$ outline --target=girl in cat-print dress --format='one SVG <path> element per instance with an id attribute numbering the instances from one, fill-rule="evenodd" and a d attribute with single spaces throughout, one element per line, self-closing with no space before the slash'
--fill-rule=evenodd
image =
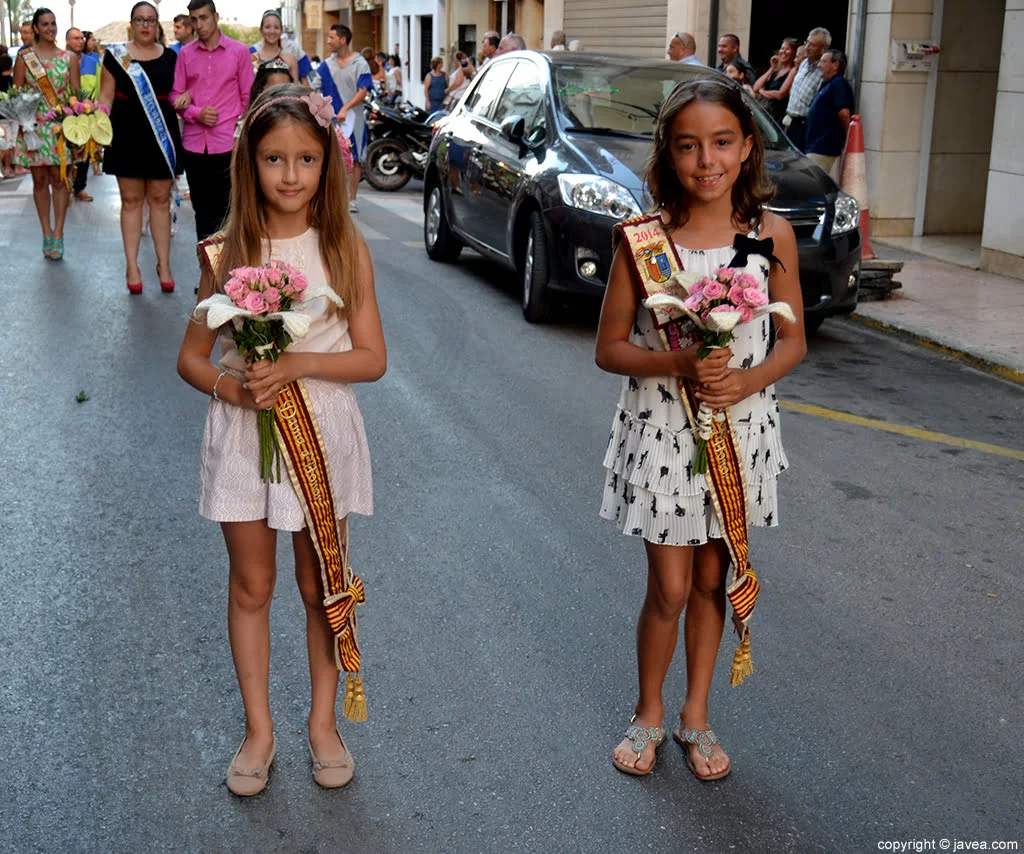
<path id="1" fill-rule="evenodd" d="M 648 309 L 639 304 L 625 240 L 615 254 L 598 330 L 596 360 L 600 368 L 625 377 L 605 457 L 606 479 L 601 515 L 618 523 L 624 533 L 644 539 L 649 581 L 637 628 L 639 697 L 625 737 L 612 753 L 615 767 L 628 774 L 645 775 L 654 769 L 657 748 L 664 742 L 662 686 L 675 649 L 683 608 L 688 690 L 673 735 L 684 751 L 689 769 L 702 781 L 727 776 L 731 764 L 709 724 L 708 696 L 726 613 L 726 574 L 731 560 L 704 476 L 693 471 L 696 445 L 680 395 L 679 378 L 694 380 L 697 398 L 714 409 L 728 409 L 745 468 L 749 523 L 770 528 L 778 523 L 775 477 L 788 466 L 779 431 L 780 420 L 773 384 L 802 361 L 805 351 L 795 235 L 786 220 L 762 208 L 774 192 L 766 175 L 760 133 L 739 89 L 726 81 L 700 80 L 678 85 L 659 113 L 646 180 L 685 271 L 712 276 L 719 267 L 736 267 L 753 275 L 772 300 L 790 304 L 797 322 L 778 324 L 776 344 L 769 354 L 769 317 L 757 318 L 736 328 L 732 345 L 699 359 L 696 344 L 684 350 L 666 350 Z"/>

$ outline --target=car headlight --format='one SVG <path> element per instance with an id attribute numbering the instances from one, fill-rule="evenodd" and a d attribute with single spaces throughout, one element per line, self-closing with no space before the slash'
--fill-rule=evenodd
<path id="1" fill-rule="evenodd" d="M 557 176 L 562 199 L 565 204 L 582 210 L 607 216 L 620 220 L 641 215 L 641 211 L 631 193 L 624 186 L 596 175 L 578 174 L 561 174 Z"/>
<path id="2" fill-rule="evenodd" d="M 859 216 L 860 212 L 858 203 L 852 196 L 844 192 L 840 191 L 837 196 L 834 205 L 834 213 L 831 234 L 836 235 L 850 232 L 859 226 Z"/>

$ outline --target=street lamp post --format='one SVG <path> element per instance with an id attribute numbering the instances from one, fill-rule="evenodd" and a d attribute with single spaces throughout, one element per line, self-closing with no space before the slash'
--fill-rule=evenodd
<path id="1" fill-rule="evenodd" d="M 74 8 L 76 0 L 68 0 L 68 4 L 70 8 L 70 27 L 74 28 Z"/>

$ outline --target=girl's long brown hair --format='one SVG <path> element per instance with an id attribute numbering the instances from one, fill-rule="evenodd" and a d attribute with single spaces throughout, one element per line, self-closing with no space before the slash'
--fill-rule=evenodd
<path id="1" fill-rule="evenodd" d="M 267 133 L 282 122 L 291 121 L 310 130 L 323 144 L 323 164 L 319 187 L 309 207 L 309 225 L 318 230 L 319 251 L 329 285 L 344 300 L 346 313 L 358 308 L 360 296 L 356 278 L 358 251 L 357 233 L 348 212 L 347 181 L 340 149 L 333 126 L 324 128 L 316 120 L 307 104 L 299 99 L 313 90 L 298 84 L 279 84 L 266 90 L 251 104 L 243 120 L 241 134 L 231 163 L 231 203 L 224 229 L 223 247 L 214 273 L 216 290 L 221 293 L 231 270 L 241 266 L 257 266 L 263 263 L 262 242 L 268 239 L 264 211 L 265 199 L 259 184 L 256 157 L 258 145 Z"/>
<path id="2" fill-rule="evenodd" d="M 672 127 L 677 116 L 688 105 L 694 102 L 707 102 L 721 105 L 736 116 L 744 137 L 752 137 L 753 143 L 751 150 L 732 189 L 733 216 L 737 223 L 748 224 L 760 221 L 762 206 L 775 196 L 775 189 L 764 167 L 764 150 L 760 132 L 751 110 L 744 101 L 740 87 L 722 80 L 706 79 L 681 83 L 674 88 L 661 109 L 654 132 L 652 150 L 645 169 L 645 179 L 653 199 L 652 214 L 664 209 L 669 216 L 669 227 L 674 230 L 685 224 L 689 217 L 687 194 L 673 167 L 670 148 Z"/>

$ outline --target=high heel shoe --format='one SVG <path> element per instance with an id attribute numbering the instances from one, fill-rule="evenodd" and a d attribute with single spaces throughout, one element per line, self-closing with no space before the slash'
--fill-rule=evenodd
<path id="1" fill-rule="evenodd" d="M 43 241 L 42 253 L 47 259 L 51 259 L 51 254 L 53 250 L 54 240 L 53 236 L 44 236 Z"/>
<path id="2" fill-rule="evenodd" d="M 140 295 L 143 290 L 143 284 L 141 280 L 140 282 L 136 283 L 127 282 L 127 288 L 130 294 L 135 295 Z"/>
<path id="3" fill-rule="evenodd" d="M 173 293 L 175 286 L 175 282 L 173 278 L 168 281 L 160 280 L 159 271 L 159 267 L 157 267 L 157 276 L 160 283 L 161 291 L 165 293 Z"/>
<path id="4" fill-rule="evenodd" d="M 53 246 L 50 259 L 59 261 L 64 259 L 64 242 L 63 238 L 53 238 Z"/>

